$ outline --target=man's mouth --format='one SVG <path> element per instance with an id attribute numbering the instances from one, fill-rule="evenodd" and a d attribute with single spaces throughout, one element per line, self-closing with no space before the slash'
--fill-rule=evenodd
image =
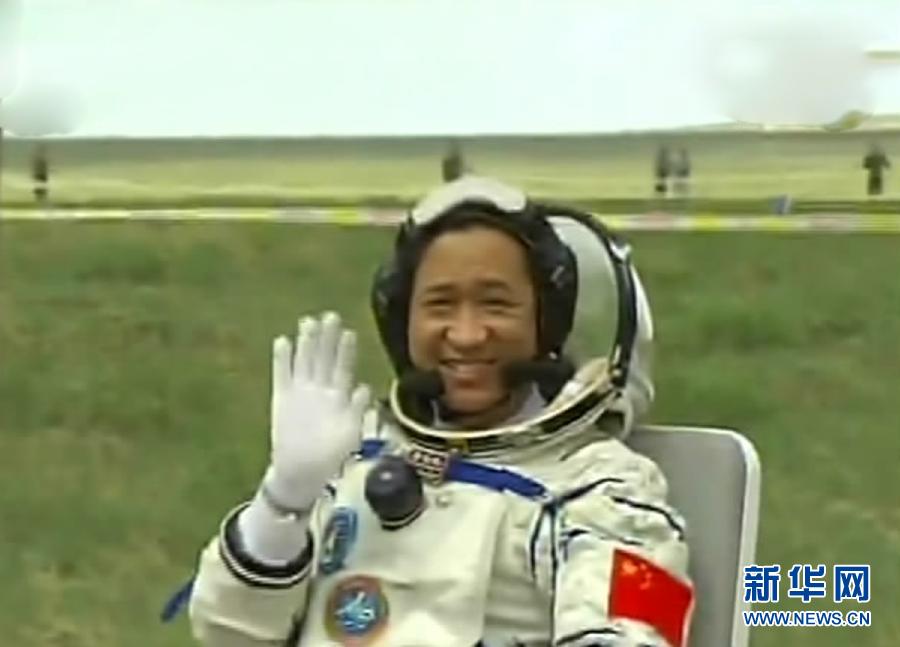
<path id="1" fill-rule="evenodd" d="M 483 375 L 485 371 L 490 370 L 496 364 L 496 360 L 468 359 L 447 359 L 440 361 L 440 369 L 451 376 L 462 379 L 479 377 Z"/>

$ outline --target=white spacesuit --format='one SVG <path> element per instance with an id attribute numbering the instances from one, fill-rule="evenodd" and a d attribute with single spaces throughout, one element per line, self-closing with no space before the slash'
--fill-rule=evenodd
<path id="1" fill-rule="evenodd" d="M 539 283 L 541 358 L 550 362 L 531 366 L 516 382 L 524 397 L 506 422 L 484 429 L 458 428 L 428 379 L 403 381 L 413 363 L 406 352 L 406 318 L 395 314 L 409 308 L 409 284 L 402 283 L 403 262 L 390 263 L 376 278 L 373 303 L 382 338 L 399 376 L 379 417 L 368 408 L 364 389 L 349 390 L 354 345 L 334 315 L 302 323 L 293 360 L 286 340 L 276 341 L 273 382 L 272 463 L 254 500 L 233 510 L 202 554 L 189 605 L 194 634 L 203 644 L 219 647 L 264 645 L 426 647 L 587 646 L 683 646 L 693 605 L 682 518 L 666 504 L 666 480 L 652 462 L 628 449 L 620 440 L 653 398 L 648 359 L 652 328 L 646 298 L 623 248 L 605 233 L 560 210 L 529 215 L 544 223 L 521 234 L 529 250 L 554 245 L 541 262 L 565 264 L 549 284 Z M 533 207 L 519 192 L 488 180 L 468 177 L 440 188 L 420 203 L 399 239 L 398 250 L 429 224 L 475 206 L 488 208 L 491 218 L 513 218 Z M 564 342 L 583 343 L 567 370 L 559 370 Z M 586 298 L 603 280 L 607 301 Z M 596 340 L 604 325 L 610 337 Z"/>

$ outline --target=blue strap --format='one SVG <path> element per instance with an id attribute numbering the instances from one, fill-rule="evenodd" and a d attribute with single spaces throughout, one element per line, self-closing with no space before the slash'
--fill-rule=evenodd
<path id="1" fill-rule="evenodd" d="M 467 483 L 481 486 L 499 492 L 510 491 L 527 498 L 538 498 L 546 494 L 546 489 L 541 483 L 520 474 L 503 469 L 480 464 L 462 459 L 457 456 L 451 456 L 446 469 L 445 480 Z M 373 439 L 363 440 L 359 455 L 365 459 L 371 459 L 378 455 L 384 447 L 386 441 Z"/>
<path id="2" fill-rule="evenodd" d="M 385 445 L 385 441 L 376 439 L 367 439 L 362 441 L 362 445 L 358 453 L 362 458 L 367 459 L 373 458 L 379 454 Z"/>
<path id="3" fill-rule="evenodd" d="M 546 494 L 546 487 L 539 482 L 523 475 L 500 468 L 492 467 L 452 457 L 448 465 L 446 476 L 447 480 L 461 482 L 478 485 L 498 492 L 511 491 L 526 498 L 538 498 Z"/>
<path id="4" fill-rule="evenodd" d="M 189 600 L 192 593 L 195 577 L 192 576 L 178 591 L 176 591 L 166 604 L 161 613 L 161 618 L 162 622 L 167 623 L 174 619 Z"/>

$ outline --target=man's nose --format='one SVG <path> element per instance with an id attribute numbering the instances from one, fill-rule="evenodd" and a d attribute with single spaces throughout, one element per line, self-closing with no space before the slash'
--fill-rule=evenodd
<path id="1" fill-rule="evenodd" d="M 474 308 L 462 307 L 456 311 L 445 332 L 447 341 L 452 345 L 459 348 L 466 348 L 480 345 L 488 339 L 488 325 Z"/>

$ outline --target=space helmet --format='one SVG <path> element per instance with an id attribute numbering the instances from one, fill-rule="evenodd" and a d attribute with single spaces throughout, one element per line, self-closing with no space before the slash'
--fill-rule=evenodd
<path id="1" fill-rule="evenodd" d="M 392 255 L 376 270 L 370 297 L 378 332 L 395 374 L 387 400 L 392 418 L 413 441 L 436 450 L 483 454 L 526 445 L 590 426 L 622 439 L 652 402 L 654 391 L 651 376 L 653 327 L 647 297 L 631 261 L 631 250 L 594 215 L 570 207 L 531 200 L 523 191 L 491 178 L 468 175 L 434 189 L 409 211 L 396 236 Z M 526 363 L 504 368 L 509 381 L 535 383 L 545 404 L 537 413 L 512 423 L 488 429 L 446 429 L 435 426 L 429 413 L 442 392 L 437 374 L 423 376 L 413 364 L 408 347 L 409 314 L 416 269 L 428 244 L 460 218 L 504 231 L 522 243 L 536 288 L 537 355 Z"/>

